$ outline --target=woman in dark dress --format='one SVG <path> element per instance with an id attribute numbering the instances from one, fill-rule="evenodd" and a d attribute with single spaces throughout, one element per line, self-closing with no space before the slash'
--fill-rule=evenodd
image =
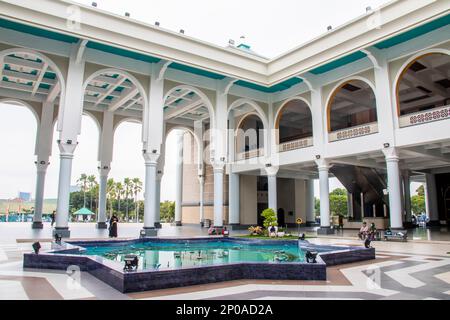
<path id="1" fill-rule="evenodd" d="M 113 238 L 117 238 L 118 234 L 117 229 L 118 220 L 117 216 L 113 215 L 110 220 L 109 233 L 109 237 Z"/>

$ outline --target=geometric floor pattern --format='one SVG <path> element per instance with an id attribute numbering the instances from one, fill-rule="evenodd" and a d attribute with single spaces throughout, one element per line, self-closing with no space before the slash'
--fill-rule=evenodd
<path id="1" fill-rule="evenodd" d="M 0 300 L 19 299 L 47 300 L 94 299 L 120 300 L 124 299 L 155 300 L 200 300 L 204 299 L 221 300 L 328 300 L 392 299 L 450 300 L 450 242 L 444 242 L 436 244 L 410 243 L 401 244 L 373 243 L 377 251 L 377 256 L 375 260 L 332 267 L 327 268 L 327 281 L 282 281 L 260 280 L 241 280 L 128 294 L 123 294 L 87 273 L 81 272 L 69 273 L 51 270 L 23 270 L 23 253 L 31 251 L 31 242 L 17 243 L 13 240 L 7 241 L 2 240 L 0 244 Z M 332 244 L 344 244 L 335 239 L 317 239 L 310 242 Z M 49 248 L 50 243 L 42 242 L 43 249 Z M 355 241 L 349 241 L 353 245 L 361 243 Z"/>

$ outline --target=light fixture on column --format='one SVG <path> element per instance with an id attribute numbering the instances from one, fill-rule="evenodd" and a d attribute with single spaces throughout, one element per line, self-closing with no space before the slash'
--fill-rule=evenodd
<path id="1" fill-rule="evenodd" d="M 42 165 L 45 165 L 47 163 L 44 161 L 40 161 L 41 166 Z"/>
<path id="2" fill-rule="evenodd" d="M 225 157 L 221 157 L 220 160 L 223 162 L 225 162 L 226 158 Z"/>
<path id="3" fill-rule="evenodd" d="M 147 152 L 146 148 L 145 150 L 144 148 L 142 152 L 144 153 L 142 154 L 144 154 L 148 153 Z"/>
<path id="4" fill-rule="evenodd" d="M 155 149 L 153 150 L 152 151 L 153 154 L 157 154 L 158 151 Z"/>
<path id="5" fill-rule="evenodd" d="M 321 155 L 316 155 L 316 159 L 318 160 L 321 159 Z"/>
<path id="6" fill-rule="evenodd" d="M 265 163 L 265 167 L 269 168 L 273 166 L 272 165 L 271 163 L 267 163 L 266 165 Z"/>
<path id="7" fill-rule="evenodd" d="M 71 145 L 73 141 L 72 140 L 68 140 L 65 142 L 69 145 Z"/>
<path id="8" fill-rule="evenodd" d="M 390 147 L 390 143 L 385 143 L 383 144 L 384 148 L 389 148 Z"/>

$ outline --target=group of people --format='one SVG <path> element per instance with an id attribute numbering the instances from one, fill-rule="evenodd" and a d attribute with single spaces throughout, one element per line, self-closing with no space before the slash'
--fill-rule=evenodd
<path id="1" fill-rule="evenodd" d="M 367 223 L 367 222 L 364 221 L 359 231 L 358 236 L 361 240 L 365 240 L 367 239 L 374 240 L 376 235 L 377 231 L 375 224 L 376 223 L 371 223 L 370 228 Z"/>

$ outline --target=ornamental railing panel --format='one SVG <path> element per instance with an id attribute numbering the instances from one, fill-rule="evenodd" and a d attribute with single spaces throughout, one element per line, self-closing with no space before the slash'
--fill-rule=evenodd
<path id="1" fill-rule="evenodd" d="M 252 150 L 245 152 L 237 153 L 236 156 L 236 161 L 238 161 L 250 159 L 259 157 L 264 155 L 264 149 L 254 149 L 256 150 Z"/>
<path id="2" fill-rule="evenodd" d="M 375 123 L 371 123 L 359 126 L 349 128 L 336 131 L 329 133 L 329 142 L 332 142 L 344 140 L 355 138 L 372 134 L 377 133 L 378 133 L 378 126 L 377 122 L 373 122 Z"/>
<path id="3" fill-rule="evenodd" d="M 450 119 L 450 105 L 446 106 L 432 109 L 425 111 L 415 113 L 402 116 L 399 117 L 399 125 L 401 128 L 408 127 L 441 120 Z"/>
<path id="4" fill-rule="evenodd" d="M 313 137 L 308 137 L 310 138 L 300 139 L 283 143 L 278 145 L 278 152 L 285 152 L 293 150 L 305 148 L 309 147 L 313 145 Z"/>

